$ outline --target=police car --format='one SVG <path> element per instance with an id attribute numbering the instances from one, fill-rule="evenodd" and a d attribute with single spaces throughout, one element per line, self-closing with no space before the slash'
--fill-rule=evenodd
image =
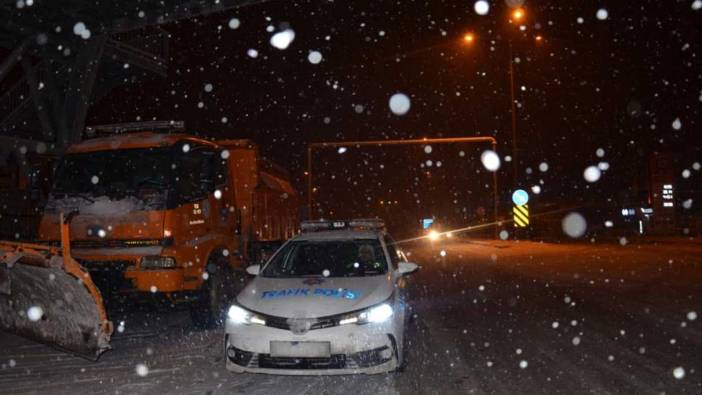
<path id="1" fill-rule="evenodd" d="M 395 370 L 403 366 L 405 326 L 410 315 L 406 300 L 408 283 L 405 275 L 418 269 L 417 264 L 409 263 L 385 230 L 381 220 L 353 220 L 349 221 L 308 221 L 301 224 L 302 233 L 285 243 L 266 264 L 249 266 L 247 272 L 256 276 L 240 293 L 228 311 L 225 327 L 225 344 L 226 366 L 229 371 L 279 374 L 318 374 L 381 373 Z"/>

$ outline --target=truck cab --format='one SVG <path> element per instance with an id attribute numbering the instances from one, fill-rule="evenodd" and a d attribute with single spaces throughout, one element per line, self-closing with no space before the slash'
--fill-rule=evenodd
<path id="1" fill-rule="evenodd" d="M 208 327 L 217 323 L 226 300 L 234 295 L 254 244 L 285 239 L 296 232 L 298 197 L 283 172 L 269 174 L 256 146 L 248 140 L 230 140 L 218 143 L 183 134 L 161 134 L 145 132 L 91 139 L 70 147 L 58 164 L 54 184 L 40 223 L 39 237 L 52 244 L 59 240 L 59 217 L 61 213 L 77 212 L 71 223 L 71 242 L 73 255 L 89 272 L 108 300 L 112 294 L 161 294 L 176 303 L 191 303 L 194 322 Z"/>

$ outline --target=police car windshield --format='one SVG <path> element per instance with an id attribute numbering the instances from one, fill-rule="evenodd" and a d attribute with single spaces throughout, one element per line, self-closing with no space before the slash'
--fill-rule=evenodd
<path id="1" fill-rule="evenodd" d="M 355 277 L 381 275 L 387 272 L 388 266 L 383 250 L 378 240 L 368 239 L 359 239 L 357 240 L 314 241 L 297 241 L 289 243 L 265 266 L 262 273 L 263 277 L 276 277 L 280 278 L 299 277 Z"/>

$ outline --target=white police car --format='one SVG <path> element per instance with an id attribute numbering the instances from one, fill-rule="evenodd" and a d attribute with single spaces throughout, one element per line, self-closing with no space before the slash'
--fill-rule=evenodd
<path id="1" fill-rule="evenodd" d="M 302 233 L 285 243 L 264 266 L 250 266 L 246 271 L 256 276 L 238 296 L 227 312 L 225 343 L 226 368 L 231 371 L 279 374 L 319 374 L 380 373 L 394 370 L 402 366 L 404 352 L 403 345 L 406 322 L 410 314 L 406 301 L 407 281 L 403 276 L 416 270 L 419 266 L 408 262 L 384 230 L 384 224 L 378 220 L 353 220 L 348 222 L 308 221 L 302 223 Z"/>

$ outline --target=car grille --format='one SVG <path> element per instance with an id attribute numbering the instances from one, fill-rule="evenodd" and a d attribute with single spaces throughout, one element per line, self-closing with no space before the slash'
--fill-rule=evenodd
<path id="1" fill-rule="evenodd" d="M 392 357 L 383 357 L 382 353 L 389 348 L 386 346 L 379 348 L 355 353 L 348 356 L 344 354 L 334 354 L 327 358 L 278 357 L 273 357 L 268 354 L 259 354 L 241 350 L 230 345 L 227 350 L 227 355 L 230 361 L 238 365 L 250 368 L 273 369 L 317 370 L 330 369 L 354 369 L 371 367 L 385 363 L 389 361 Z"/>
<path id="2" fill-rule="evenodd" d="M 272 357 L 267 354 L 259 354 L 257 363 L 259 368 L 281 369 L 342 369 L 347 368 L 346 357 L 344 354 L 338 354 L 332 355 L 328 358 L 304 358 L 282 357 Z"/>
<path id="3" fill-rule="evenodd" d="M 289 330 L 292 328 L 288 322 L 289 318 L 272 316 L 256 313 L 259 315 L 265 320 L 267 326 L 279 329 Z M 335 318 L 321 318 L 319 319 L 315 319 L 310 328 L 310 330 L 320 329 L 332 327 L 339 325 L 339 320 Z"/>

